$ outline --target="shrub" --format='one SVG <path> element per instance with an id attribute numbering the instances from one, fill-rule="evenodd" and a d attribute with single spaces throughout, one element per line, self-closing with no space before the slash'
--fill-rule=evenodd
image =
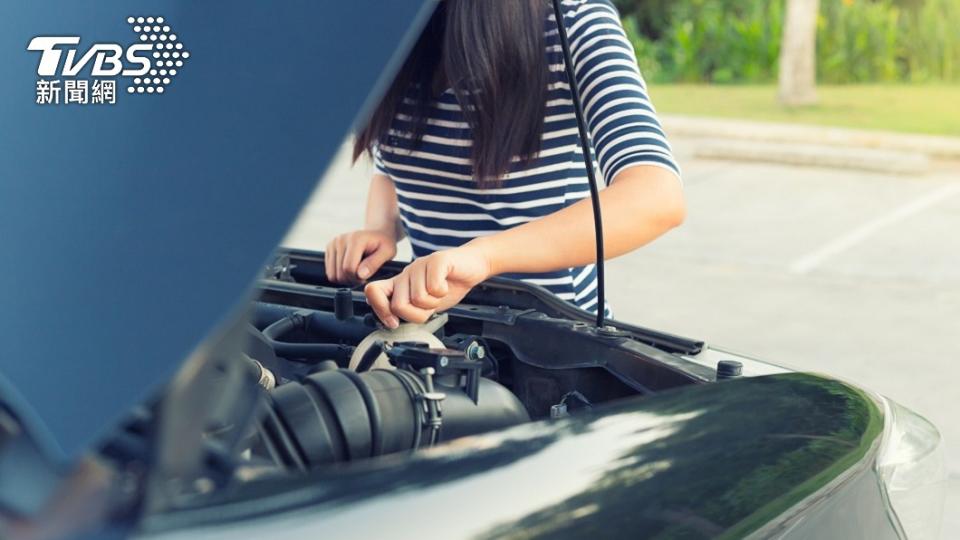
<path id="1" fill-rule="evenodd" d="M 906 13 L 902 23 L 907 37 L 901 41 L 902 55 L 908 80 L 919 81 L 960 81 L 960 0 L 926 0 L 920 9 Z"/>
<path id="2" fill-rule="evenodd" d="M 649 79 L 674 82 L 754 83 L 775 81 L 786 0 L 615 0 L 623 15 L 626 30 L 637 51 L 641 66 Z M 818 23 L 818 75 L 821 81 L 832 83 L 911 81 L 960 81 L 960 0 L 821 0 L 821 12 Z"/>
<path id="3" fill-rule="evenodd" d="M 890 0 L 868 1 L 860 0 L 822 2 L 818 26 L 818 76 L 821 81 L 832 83 L 867 82 L 888 82 L 898 80 L 898 31 L 900 20 L 900 9 Z"/>
<path id="4" fill-rule="evenodd" d="M 643 31 L 643 24 L 636 15 L 627 15 L 624 21 L 627 32 L 636 49 L 641 67 L 649 79 L 689 82 L 762 82 L 774 76 L 782 28 L 782 5 L 780 1 L 752 0 L 690 0 L 675 3 L 670 13 L 670 23 L 654 37 Z M 650 73 L 648 66 L 654 68 L 654 73 Z"/>

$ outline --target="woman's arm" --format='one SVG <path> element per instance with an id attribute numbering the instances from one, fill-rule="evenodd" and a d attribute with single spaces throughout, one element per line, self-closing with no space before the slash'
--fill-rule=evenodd
<path id="1" fill-rule="evenodd" d="M 437 252 L 414 261 L 399 275 L 393 278 L 368 284 L 365 290 L 371 307 L 388 327 L 397 327 L 400 318 L 414 322 L 422 322 L 435 312 L 450 308 L 460 302 L 470 289 L 491 276 L 503 273 L 537 273 L 584 265 L 597 260 L 592 210 L 590 200 L 583 200 L 551 215 L 490 236 L 475 239 L 461 247 Z M 611 258 L 627 253 L 650 242 L 681 223 L 686 215 L 681 185 L 674 173 L 661 167 L 640 165 L 621 170 L 608 188 L 600 192 L 601 211 L 603 217 L 605 254 Z"/>
<path id="2" fill-rule="evenodd" d="M 609 187 L 600 192 L 604 234 L 604 251 L 607 258 L 617 257 L 648 243 L 684 221 L 685 209 L 678 167 L 650 101 L 632 48 L 613 5 L 605 0 L 581 3 L 574 14 L 564 21 L 570 32 L 573 68 L 583 100 L 587 126 L 600 168 Z M 595 242 L 590 201 L 585 200 L 544 218 L 477 242 L 492 265 L 492 273 L 536 273 L 584 265 L 595 261 Z"/>
<path id="3" fill-rule="evenodd" d="M 489 263 L 491 275 L 507 273 L 538 273 L 585 265 L 596 261 L 596 245 L 592 207 L 588 198 L 560 211 L 495 235 L 474 240 L 470 249 L 474 249 Z M 683 222 L 685 215 L 685 204 L 681 186 L 674 174 L 663 168 L 652 166 L 636 166 L 621 170 L 609 187 L 599 192 L 603 222 L 605 256 L 609 259 L 628 253 L 647 244 Z"/>
<path id="4" fill-rule="evenodd" d="M 385 174 L 377 173 L 372 178 L 371 184 L 367 199 L 365 219 L 365 229 L 381 231 L 388 234 L 394 238 L 396 242 L 403 238 L 403 230 L 400 225 L 396 191 L 393 183 Z"/>
<path id="5" fill-rule="evenodd" d="M 378 173 L 373 176 L 368 195 L 364 229 L 336 236 L 326 247 L 325 266 L 328 279 L 336 283 L 362 282 L 372 275 L 386 262 L 392 259 L 396 254 L 396 244 L 403 236 L 402 228 L 399 223 L 399 214 L 395 189 L 390 179 L 385 175 Z"/>

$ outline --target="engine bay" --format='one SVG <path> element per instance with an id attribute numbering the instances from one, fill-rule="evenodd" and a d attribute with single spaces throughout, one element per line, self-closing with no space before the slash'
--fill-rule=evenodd
<path id="1" fill-rule="evenodd" d="M 320 255 L 290 251 L 277 260 L 261 281 L 259 298 L 253 303 L 243 352 L 251 374 L 265 390 L 265 404 L 251 452 L 286 470 L 304 470 L 402 452 L 413 452 L 451 440 L 545 418 L 559 418 L 615 400 L 649 394 L 667 388 L 709 380 L 712 373 L 699 373 L 696 364 L 684 365 L 675 352 L 690 353 L 702 344 L 663 334 L 617 326 L 594 328 L 589 315 L 530 285 L 511 280 L 493 281 L 478 288 L 459 306 L 422 324 L 405 323 L 393 331 L 381 326 L 367 305 L 361 287 L 347 288 L 327 282 Z M 383 273 L 399 271 L 387 265 Z"/>
<path id="2" fill-rule="evenodd" d="M 599 329 L 593 323 L 593 315 L 564 302 L 544 289 L 515 280 L 495 278 L 474 289 L 461 304 L 421 324 L 403 324 L 392 331 L 382 326 L 368 306 L 361 286 L 347 287 L 327 282 L 321 253 L 284 251 L 264 273 L 245 312 L 189 360 L 157 397 L 136 410 L 102 446 L 98 455 L 121 475 L 137 477 L 138 494 L 129 494 L 130 507 L 140 507 L 148 515 L 207 504 L 266 483 L 389 458 L 394 461 L 459 438 L 497 431 L 533 421 L 563 418 L 619 400 L 648 396 L 667 389 L 713 381 L 717 371 L 688 359 L 701 351 L 702 343 L 614 321 Z M 401 272 L 403 263 L 388 263 L 374 279 Z"/>

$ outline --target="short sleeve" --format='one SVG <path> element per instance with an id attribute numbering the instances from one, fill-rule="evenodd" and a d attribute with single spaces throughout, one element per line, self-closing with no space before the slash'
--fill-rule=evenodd
<path id="1" fill-rule="evenodd" d="M 655 110 L 647 94 L 646 85 L 639 70 L 634 50 L 625 33 L 616 8 L 608 0 L 581 0 L 577 8 L 566 21 L 573 59 L 573 64 L 593 145 L 605 181 L 608 185 L 621 170 L 634 165 L 652 165 L 670 170 L 680 178 L 681 172 Z"/>

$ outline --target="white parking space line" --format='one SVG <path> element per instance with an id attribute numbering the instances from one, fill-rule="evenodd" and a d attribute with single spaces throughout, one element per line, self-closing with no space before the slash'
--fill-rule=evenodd
<path id="1" fill-rule="evenodd" d="M 884 228 L 892 225 L 939 203 L 960 192 L 960 184 L 951 184 L 937 189 L 894 209 L 886 214 L 864 224 L 794 261 L 789 268 L 792 273 L 801 274 L 806 274 L 814 270 L 830 258 L 849 250 L 868 239 Z"/>

